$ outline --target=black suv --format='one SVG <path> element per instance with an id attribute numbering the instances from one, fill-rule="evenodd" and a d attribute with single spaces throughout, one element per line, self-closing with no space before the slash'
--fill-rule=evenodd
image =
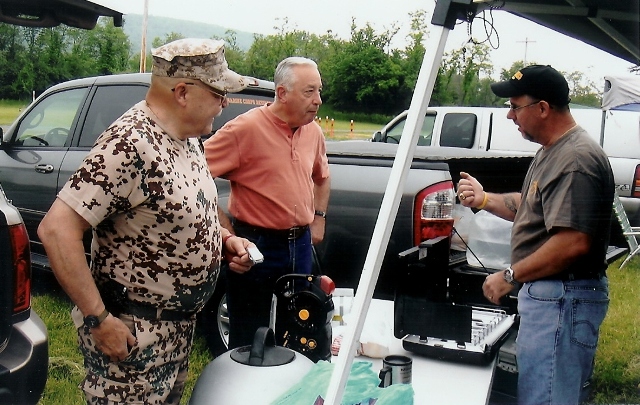
<path id="1" fill-rule="evenodd" d="M 36 232 L 39 224 L 61 188 L 78 167 L 100 134 L 130 107 L 144 98 L 150 84 L 151 75 L 138 73 L 95 77 L 73 80 L 49 88 L 28 107 L 7 130 L 0 145 L 0 181 L 7 195 L 22 214 L 28 231 L 31 236 L 31 257 L 33 268 L 50 270 L 49 262 Z M 275 85 L 271 82 L 250 78 L 248 87 L 241 92 L 228 95 L 228 105 L 214 121 L 214 132 L 230 119 L 250 109 L 273 101 Z M 219 287 L 210 305 L 215 308 L 214 312 L 221 311 L 220 317 L 216 315 L 218 326 L 215 334 L 218 340 L 214 345 L 217 351 L 224 349 L 227 324 L 224 313 L 224 305 L 220 305 L 223 293 Z M 221 205 L 225 207 L 229 189 L 227 181 L 217 179 Z M 85 239 L 85 250 L 89 253 L 90 232 Z M 224 285 L 222 280 L 217 285 Z"/>
<path id="2" fill-rule="evenodd" d="M 18 211 L 7 199 L 0 186 L 0 270 L 3 280 L 0 286 L 0 404 L 37 404 L 46 382 L 48 367 L 48 339 L 46 327 L 43 322 L 31 308 L 31 264 L 29 252 L 29 239 L 26 228 Z"/>

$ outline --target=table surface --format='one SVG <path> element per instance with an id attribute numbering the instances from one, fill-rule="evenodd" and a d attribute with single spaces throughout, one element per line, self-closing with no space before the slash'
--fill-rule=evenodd
<path id="1" fill-rule="evenodd" d="M 392 331 L 388 331 L 390 335 L 388 341 L 389 354 L 400 354 L 412 358 L 412 384 L 414 391 L 414 404 L 418 405 L 431 404 L 445 405 L 447 404 L 484 405 L 488 403 L 494 374 L 496 359 L 485 365 L 466 364 L 437 360 L 405 350 L 402 345 L 402 340 L 394 337 Z M 372 299 L 360 341 L 365 342 L 365 332 L 387 327 L 392 328 L 393 322 L 393 301 Z M 356 356 L 353 361 L 369 361 L 373 363 L 372 367 L 376 372 L 382 368 L 382 360 L 378 358 L 372 358 L 364 356 Z M 342 326 L 334 329 L 339 333 Z M 338 302 L 336 302 L 336 311 L 338 308 Z"/>

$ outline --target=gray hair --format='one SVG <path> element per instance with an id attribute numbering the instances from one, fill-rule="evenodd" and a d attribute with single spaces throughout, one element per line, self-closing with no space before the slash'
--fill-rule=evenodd
<path id="1" fill-rule="evenodd" d="M 297 66 L 311 66 L 317 69 L 317 64 L 313 60 L 303 57 L 288 57 L 280 62 L 276 68 L 274 76 L 274 83 L 276 87 L 280 85 L 284 86 L 287 90 L 291 90 L 295 80 L 295 77 L 292 72 L 293 68 Z"/>

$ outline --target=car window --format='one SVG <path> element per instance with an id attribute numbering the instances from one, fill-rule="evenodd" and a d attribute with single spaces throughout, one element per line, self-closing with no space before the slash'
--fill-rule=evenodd
<path id="1" fill-rule="evenodd" d="M 440 139 L 440 146 L 456 147 L 461 148 L 472 148 L 474 143 L 477 122 L 477 118 L 476 114 L 470 113 L 449 113 L 444 117 Z"/>
<path id="2" fill-rule="evenodd" d="M 133 105 L 144 99 L 148 89 L 147 85 L 137 84 L 129 85 L 115 85 L 101 86 L 97 87 L 85 119 L 78 146 L 83 147 L 92 147 L 99 135 L 113 123 L 118 118 Z"/>
<path id="3" fill-rule="evenodd" d="M 21 120 L 14 139 L 14 145 L 19 146 L 42 147 L 59 147 L 64 146 L 71 133 L 73 123 L 87 94 L 88 88 L 77 88 L 52 94 L 38 102 Z"/>
<path id="4" fill-rule="evenodd" d="M 431 142 L 436 116 L 435 114 L 427 114 L 424 119 L 421 131 L 417 143 L 419 145 L 431 145 Z M 406 121 L 406 116 L 405 116 L 400 120 L 392 127 L 387 131 L 387 143 L 399 143 Z"/>
<path id="5" fill-rule="evenodd" d="M 219 116 L 214 119 L 212 134 L 222 127 L 226 122 L 245 112 L 246 112 L 253 108 L 261 106 L 273 101 L 273 95 L 268 96 L 260 94 L 253 94 L 246 92 L 248 93 L 235 93 L 227 95 L 228 105 Z M 209 137 L 211 134 L 202 137 L 203 140 Z"/>

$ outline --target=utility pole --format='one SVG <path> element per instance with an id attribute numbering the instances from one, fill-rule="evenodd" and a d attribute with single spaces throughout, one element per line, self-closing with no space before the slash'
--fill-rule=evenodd
<path id="1" fill-rule="evenodd" d="M 526 37 L 524 41 L 516 41 L 519 43 L 525 43 L 525 48 L 524 61 L 524 65 L 526 68 L 527 64 L 527 60 L 528 44 L 530 43 L 534 43 L 537 41 L 530 40 L 527 38 Z"/>
<path id="2" fill-rule="evenodd" d="M 141 46 L 140 57 L 140 73 L 146 72 L 146 36 L 147 32 L 148 10 L 148 0 L 144 0 L 144 11 L 143 15 L 142 34 Z"/>

